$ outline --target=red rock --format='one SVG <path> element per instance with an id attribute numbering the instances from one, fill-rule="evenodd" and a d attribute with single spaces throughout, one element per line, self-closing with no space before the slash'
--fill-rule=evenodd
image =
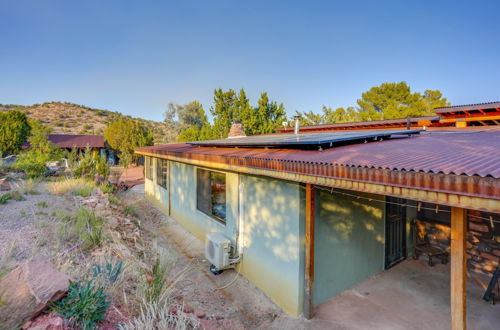
<path id="1" fill-rule="evenodd" d="M 4 178 L 2 179 L 0 179 L 0 191 L 7 191 L 11 190 L 11 186 L 9 182 Z"/>
<path id="2" fill-rule="evenodd" d="M 185 313 L 189 313 L 189 314 L 194 312 L 194 310 L 191 306 L 186 304 L 184 307 L 184 311 Z"/>
<path id="3" fill-rule="evenodd" d="M 8 320 L 1 325 L 8 329 L 13 328 L 25 321 L 40 314 L 47 306 L 48 302 L 59 300 L 67 291 L 69 283 L 69 277 L 55 269 L 51 263 L 45 258 L 41 256 L 36 256 L 21 264 L 5 276 L 0 281 L 0 290 L 4 304 L 0 310 L 0 319 Z"/>
<path id="4" fill-rule="evenodd" d="M 194 312 L 195 316 L 201 319 L 206 317 L 206 313 L 200 310 L 195 310 Z"/>

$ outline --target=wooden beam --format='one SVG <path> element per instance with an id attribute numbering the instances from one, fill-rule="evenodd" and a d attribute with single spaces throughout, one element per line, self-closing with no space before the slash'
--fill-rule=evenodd
<path id="1" fill-rule="evenodd" d="M 307 319 L 311 319 L 314 314 L 313 292 L 314 282 L 314 242 L 315 234 L 314 236 L 315 220 L 315 194 L 314 185 L 310 184 L 306 184 L 306 192 L 305 237 L 305 286 L 304 309 L 304 315 Z"/>
<path id="2" fill-rule="evenodd" d="M 450 281 L 451 309 L 451 330 L 466 330 L 466 243 L 467 231 L 466 210 L 462 208 L 452 207 L 451 210 L 451 277 Z"/>

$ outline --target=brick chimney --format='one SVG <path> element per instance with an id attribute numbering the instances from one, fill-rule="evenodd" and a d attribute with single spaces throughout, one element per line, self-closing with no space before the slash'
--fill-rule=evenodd
<path id="1" fill-rule="evenodd" d="M 243 126 L 241 123 L 233 123 L 228 134 L 228 138 L 234 138 L 241 137 L 245 137 L 246 135 L 244 131 Z"/>

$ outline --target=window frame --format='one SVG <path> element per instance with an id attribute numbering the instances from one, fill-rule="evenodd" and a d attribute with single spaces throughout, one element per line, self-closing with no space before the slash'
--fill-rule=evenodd
<path id="1" fill-rule="evenodd" d="M 223 172 L 209 170 L 209 169 L 200 168 L 196 168 L 196 209 L 206 215 L 215 220 L 222 225 L 226 225 L 227 221 L 227 174 Z M 214 198 L 214 190 L 213 175 L 223 175 L 224 181 L 224 217 L 220 216 L 214 213 L 214 206 L 213 202 Z M 204 196 L 203 200 L 199 199 Z M 205 178 L 201 177 L 205 175 Z M 201 180 L 207 180 L 204 182 Z M 201 188 L 204 191 L 200 191 Z"/>
<path id="2" fill-rule="evenodd" d="M 165 189 L 167 189 L 168 179 L 168 162 L 166 159 L 162 159 L 158 158 L 156 162 L 156 184 Z"/>
<path id="3" fill-rule="evenodd" d="M 153 174 L 154 172 L 154 158 L 150 156 L 145 156 L 145 160 L 144 164 L 145 168 L 145 178 L 152 181 L 154 180 Z"/>

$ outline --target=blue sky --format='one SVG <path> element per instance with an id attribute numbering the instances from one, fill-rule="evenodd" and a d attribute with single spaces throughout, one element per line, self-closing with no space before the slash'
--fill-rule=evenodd
<path id="1" fill-rule="evenodd" d="M 407 81 L 413 90 L 440 89 L 454 105 L 500 100 L 500 25 L 498 21 L 500 1 L 375 1 L 142 1 L 109 0 L 91 1 L 48 1 L 0 0 L 0 103 L 32 104 L 55 100 L 66 101 L 113 110 L 153 120 L 162 120 L 164 110 L 169 102 L 183 103 L 199 99 L 207 111 L 212 104 L 213 89 L 244 88 L 254 105 L 262 91 L 267 91 L 271 98 L 284 103 L 289 115 L 296 111 L 320 111 L 322 105 L 336 107 L 354 105 L 362 92 L 383 82 Z"/>

